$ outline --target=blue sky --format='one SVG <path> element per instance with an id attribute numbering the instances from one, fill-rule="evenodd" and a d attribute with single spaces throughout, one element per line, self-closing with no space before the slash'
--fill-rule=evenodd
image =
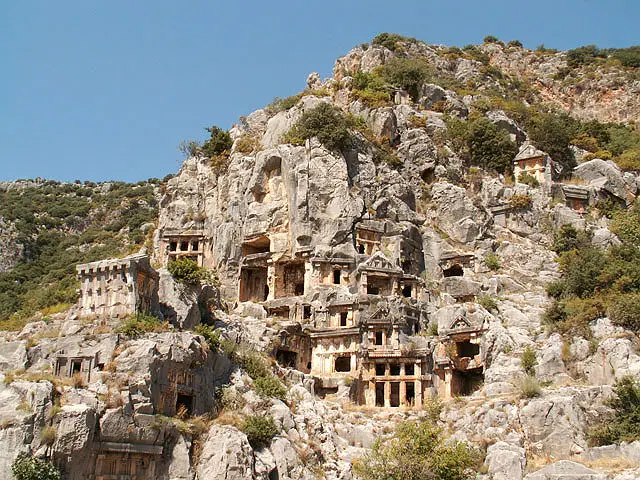
<path id="1" fill-rule="evenodd" d="M 213 0 L 155 1 L 42 0 L 0 1 L 0 180 L 41 177 L 59 180 L 118 180 L 135 181 L 177 172 L 182 158 L 176 147 L 184 139 L 205 139 L 204 127 L 216 124 L 227 129 L 240 117 L 270 102 L 276 96 L 286 97 L 303 89 L 308 72 L 318 71 L 323 78 L 329 76 L 335 58 L 383 31 L 400 33 L 433 43 L 462 46 L 479 42 L 489 33 L 503 40 L 519 39 L 530 49 L 543 43 L 548 47 L 567 49 L 592 43 L 602 47 L 621 47 L 640 43 L 637 22 L 640 17 L 640 3 L 636 0 L 543 0 L 528 2 L 499 0 L 382 2 L 377 0 L 273 1 L 218 2 Z"/>

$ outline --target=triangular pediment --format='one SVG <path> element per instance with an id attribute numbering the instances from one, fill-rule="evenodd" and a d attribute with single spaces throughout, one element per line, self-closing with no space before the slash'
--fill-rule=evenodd
<path id="1" fill-rule="evenodd" d="M 461 329 L 470 328 L 471 326 L 470 322 L 464 317 L 457 317 L 451 324 L 449 328 L 450 330 Z"/>
<path id="2" fill-rule="evenodd" d="M 393 262 L 386 257 L 382 252 L 377 252 L 359 266 L 359 270 L 372 270 L 385 271 L 391 273 L 402 273 L 402 269 L 399 267 L 393 264 Z"/>

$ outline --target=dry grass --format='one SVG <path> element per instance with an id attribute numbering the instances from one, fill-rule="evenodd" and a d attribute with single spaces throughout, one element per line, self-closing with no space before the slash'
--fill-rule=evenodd
<path id="1" fill-rule="evenodd" d="M 52 426 L 46 426 L 42 429 L 40 437 L 42 444 L 48 446 L 52 446 L 55 441 L 56 437 L 56 429 Z"/>
<path id="2" fill-rule="evenodd" d="M 244 421 L 244 417 L 236 412 L 229 411 L 223 410 L 219 416 L 212 422 L 221 425 L 230 425 L 239 428 L 243 425 Z"/>
<path id="3" fill-rule="evenodd" d="M 86 387 L 86 382 L 84 376 L 80 373 L 75 373 L 71 378 L 71 385 L 75 388 L 81 388 Z"/>

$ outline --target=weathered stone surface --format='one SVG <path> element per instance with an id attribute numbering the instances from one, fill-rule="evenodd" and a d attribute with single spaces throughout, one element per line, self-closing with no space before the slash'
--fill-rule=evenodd
<path id="1" fill-rule="evenodd" d="M 28 361 L 25 341 L 19 341 L 7 342 L 0 338 L 0 370 L 6 371 L 24 368 L 26 367 Z"/>
<path id="2" fill-rule="evenodd" d="M 588 468 L 581 464 L 566 460 L 561 460 L 526 476 L 524 480 L 606 480 L 606 476 Z"/>
<path id="3" fill-rule="evenodd" d="M 489 474 L 493 480 L 522 480 L 523 476 L 523 472 L 526 465 L 525 450 L 524 448 L 508 444 L 505 442 L 499 442 L 488 447 L 485 461 Z"/>
<path id="4" fill-rule="evenodd" d="M 214 480 L 242 480 L 253 477 L 253 450 L 249 444 L 245 435 L 233 427 L 227 426 L 213 425 L 210 430 L 206 441 L 203 445 L 196 471 L 199 477 Z"/>

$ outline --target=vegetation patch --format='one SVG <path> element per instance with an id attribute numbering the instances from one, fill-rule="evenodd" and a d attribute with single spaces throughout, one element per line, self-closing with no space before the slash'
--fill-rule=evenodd
<path id="1" fill-rule="evenodd" d="M 466 443 L 445 441 L 442 429 L 429 420 L 423 421 L 405 422 L 400 424 L 391 438 L 377 440 L 370 453 L 353 463 L 353 471 L 358 478 L 365 480 L 390 480 L 434 478 L 452 480 L 467 480 L 475 477 L 472 467 L 479 465 L 480 455 Z"/>
<path id="2" fill-rule="evenodd" d="M 632 442 L 640 439 L 640 383 L 635 379 L 631 377 L 624 377 L 618 381 L 614 389 L 614 397 L 607 402 L 608 406 L 613 409 L 613 413 L 610 417 L 605 419 L 598 425 L 592 428 L 589 433 L 589 440 L 592 445 L 605 445 L 619 443 L 623 441 L 628 442 Z"/>
<path id="3" fill-rule="evenodd" d="M 241 427 L 241 431 L 246 435 L 249 442 L 252 447 L 258 449 L 268 446 L 273 438 L 280 433 L 279 429 L 274 420 L 271 416 L 255 414 L 247 417 Z"/>
<path id="4" fill-rule="evenodd" d="M 38 459 L 25 453 L 20 453 L 11 465 L 11 471 L 16 480 L 61 480 L 61 473 L 51 462 Z"/>

